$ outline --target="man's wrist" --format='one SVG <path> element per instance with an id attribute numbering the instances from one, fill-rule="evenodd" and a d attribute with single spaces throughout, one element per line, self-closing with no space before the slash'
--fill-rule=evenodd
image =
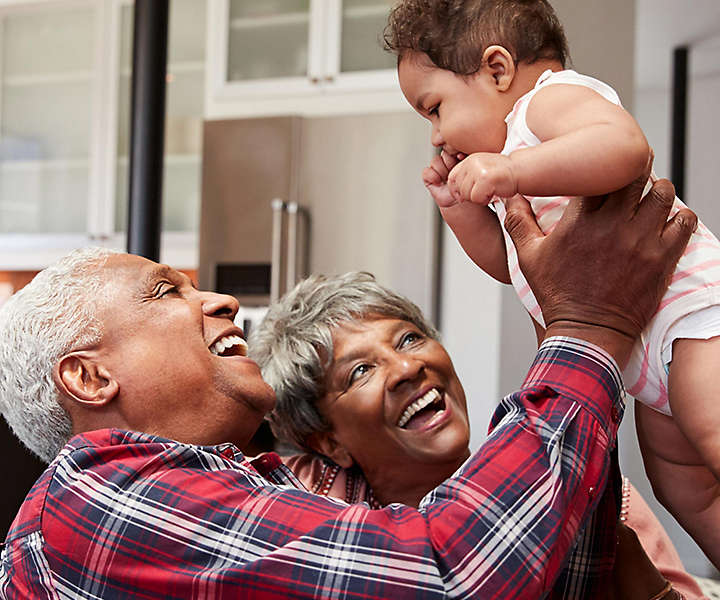
<path id="1" fill-rule="evenodd" d="M 558 320 L 547 325 L 544 338 L 546 340 L 552 337 L 569 337 L 586 341 L 604 350 L 613 358 L 621 370 L 625 368 L 630 357 L 635 341 L 633 337 L 619 330 L 606 326 L 570 320 Z"/>

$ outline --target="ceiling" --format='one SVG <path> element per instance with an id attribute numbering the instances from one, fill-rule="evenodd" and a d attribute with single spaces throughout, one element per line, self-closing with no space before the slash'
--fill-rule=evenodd
<path id="1" fill-rule="evenodd" d="M 720 72 L 720 0 L 636 0 L 636 88 L 643 89 L 658 87 L 667 87 L 670 80 L 673 48 L 680 45 L 688 45 L 690 49 L 690 68 L 696 76 Z"/>

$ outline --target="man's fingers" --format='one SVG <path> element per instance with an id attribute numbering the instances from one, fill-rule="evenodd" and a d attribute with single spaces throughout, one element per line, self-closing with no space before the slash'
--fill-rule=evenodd
<path id="1" fill-rule="evenodd" d="M 648 161 L 642 173 L 632 182 L 625 188 L 609 194 L 605 201 L 605 205 L 611 210 L 615 210 L 616 205 L 624 206 L 624 214 L 632 214 L 636 210 L 637 206 L 641 199 L 643 191 L 646 185 L 650 175 L 654 156 L 651 149 L 648 157 Z M 633 199 L 633 202 L 628 202 L 628 198 Z"/>
<path id="2" fill-rule="evenodd" d="M 504 225 L 507 232 L 518 249 L 536 238 L 544 236 L 538 225 L 529 203 L 522 195 L 518 194 L 506 200 L 506 209 L 507 213 L 505 218 Z"/>
<path id="3" fill-rule="evenodd" d="M 661 179 L 654 182 L 651 188 L 642 200 L 637 210 L 636 220 L 644 222 L 646 221 L 658 223 L 655 231 L 661 231 L 667 220 L 673 205 L 675 197 L 674 186 L 666 179 Z"/>
<path id="4" fill-rule="evenodd" d="M 698 219 L 694 212 L 687 208 L 683 208 L 676 213 L 666 224 L 662 233 L 662 237 L 666 244 L 673 252 L 673 258 L 676 259 L 682 255 L 690 238 L 697 228 Z"/>

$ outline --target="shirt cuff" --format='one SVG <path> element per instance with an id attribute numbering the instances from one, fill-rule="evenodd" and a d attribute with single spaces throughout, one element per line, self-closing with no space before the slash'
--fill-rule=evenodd
<path id="1" fill-rule="evenodd" d="M 601 348 L 584 340 L 568 337 L 555 336 L 543 341 L 525 380 L 524 387 L 543 385 L 549 387 L 559 393 L 572 398 L 595 415 L 605 426 L 607 431 L 615 436 L 625 408 L 624 398 L 625 393 L 620 369 L 611 355 Z"/>

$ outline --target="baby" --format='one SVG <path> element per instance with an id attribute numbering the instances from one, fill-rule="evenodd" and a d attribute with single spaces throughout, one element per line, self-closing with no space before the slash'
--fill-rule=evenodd
<path id="1" fill-rule="evenodd" d="M 615 90 L 597 80 L 564 68 L 569 59 L 564 30 L 547 0 L 401 0 L 391 13 L 385 33 L 386 46 L 398 55 L 398 76 L 403 93 L 415 110 L 432 123 L 431 142 L 441 150 L 421 176 L 445 219 L 470 257 L 484 270 L 500 281 L 513 284 L 541 336 L 545 325 L 541 311 L 520 270 L 514 246 L 501 227 L 506 213 L 503 199 L 519 193 L 528 197 L 540 227 L 547 232 L 558 220 L 572 196 L 597 196 L 623 187 L 649 171 L 649 145 L 635 120 L 622 108 Z M 624 375 L 627 391 L 644 404 L 637 409 L 638 432 L 646 468 L 656 494 L 716 565 L 720 568 L 720 404 L 714 400 L 720 397 L 720 242 L 701 224 L 680 262 L 659 311 L 637 345 Z"/>

